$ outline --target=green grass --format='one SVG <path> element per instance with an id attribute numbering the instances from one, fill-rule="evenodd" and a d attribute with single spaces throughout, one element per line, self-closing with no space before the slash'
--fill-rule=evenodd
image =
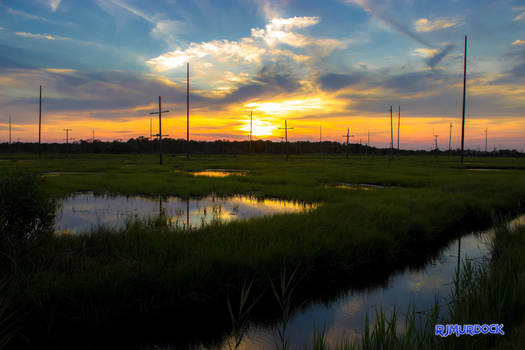
<path id="1" fill-rule="evenodd" d="M 202 317 L 212 309 L 227 320 L 228 313 L 224 302 L 229 291 L 242 288 L 242 281 L 253 280 L 254 288 L 264 288 L 269 277 L 276 280 L 284 266 L 299 270 L 306 275 L 299 289 L 307 294 L 320 293 L 349 279 L 363 280 L 365 276 L 385 274 L 394 269 L 422 260 L 459 233 L 475 226 L 489 224 L 492 213 L 518 212 L 525 197 L 525 160 L 490 158 L 468 159 L 468 167 L 498 167 L 506 170 L 486 172 L 468 171 L 455 157 L 353 157 L 348 161 L 341 156 L 294 157 L 288 162 L 278 156 L 196 156 L 188 161 L 179 157 L 165 157 L 165 166 L 156 165 L 157 157 L 146 155 L 110 155 L 57 157 L 46 155 L 40 161 L 32 155 L 0 162 L 0 170 L 16 168 L 33 172 L 64 171 L 88 172 L 94 174 L 49 176 L 43 178 L 46 189 L 57 198 L 78 191 L 157 195 L 201 196 L 212 192 L 221 195 L 241 193 L 323 203 L 318 209 L 302 214 L 276 216 L 209 226 L 187 234 L 138 222 L 119 232 L 100 230 L 91 235 L 57 236 L 34 251 L 13 287 L 17 309 L 28 314 L 26 332 L 33 341 L 48 339 L 59 332 L 80 327 L 97 330 L 122 324 L 121 333 L 147 338 L 148 334 L 133 334 L 130 329 L 141 328 L 146 320 L 175 312 L 184 316 L 173 321 L 182 324 Z M 209 178 L 190 176 L 187 172 L 209 168 L 247 169 L 250 173 L 243 177 Z M 340 182 L 381 184 L 392 188 L 365 190 L 341 190 L 333 186 Z M 51 324 L 45 332 L 37 328 L 43 324 Z"/>

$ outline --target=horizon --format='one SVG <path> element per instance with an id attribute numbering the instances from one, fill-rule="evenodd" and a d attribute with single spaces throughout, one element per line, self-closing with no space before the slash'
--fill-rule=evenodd
<path id="1" fill-rule="evenodd" d="M 43 85 L 42 120 L 42 143 L 64 142 L 64 128 L 72 129 L 70 137 L 89 140 L 94 127 L 95 138 L 105 141 L 149 136 L 150 112 L 157 110 L 157 96 L 162 96 L 164 108 L 171 111 L 163 117 L 163 132 L 173 139 L 186 138 L 186 62 L 190 62 L 190 139 L 197 141 L 229 140 L 248 141 L 251 110 L 254 115 L 254 139 L 280 141 L 285 118 L 293 129 L 288 136 L 289 140 L 318 142 L 320 125 L 323 141 L 343 142 L 347 127 L 354 136 L 349 143 L 365 143 L 370 130 L 370 146 L 386 149 L 390 144 L 390 104 L 394 110 L 394 147 L 397 143 L 397 107 L 401 106 L 400 149 L 427 150 L 433 148 L 433 135 L 437 133 L 439 149 L 448 149 L 449 125 L 453 123 L 452 148 L 457 149 L 460 141 L 464 35 L 468 35 L 468 50 L 465 149 L 484 149 L 485 128 L 488 128 L 488 149 L 524 149 L 525 143 L 521 135 L 525 126 L 525 6 L 511 0 L 457 2 L 345 0 L 322 2 L 243 0 L 221 2 L 221 7 L 204 0 L 190 2 L 160 1 L 145 7 L 140 1 L 96 0 L 81 3 L 64 0 L 0 1 L 0 71 L 0 143 L 8 141 L 8 114 L 12 117 L 12 141 L 38 142 L 38 88 Z M 153 134 L 157 133 L 158 124 L 153 116 Z M 484 20 L 489 12 L 491 21 Z"/>

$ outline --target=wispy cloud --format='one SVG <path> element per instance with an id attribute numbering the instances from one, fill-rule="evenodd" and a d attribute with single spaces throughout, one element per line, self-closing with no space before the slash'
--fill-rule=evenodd
<path id="1" fill-rule="evenodd" d="M 427 65 L 432 68 L 433 68 L 457 46 L 453 44 L 446 44 L 444 48 L 437 52 L 432 56 L 426 60 Z"/>
<path id="2" fill-rule="evenodd" d="M 515 17 L 514 16 L 513 21 L 519 21 L 525 19 L 525 11 L 523 12 L 522 12 Z"/>
<path id="3" fill-rule="evenodd" d="M 525 45 L 525 40 L 518 40 L 520 39 L 516 40 L 513 43 L 512 41 L 512 45 L 516 46 L 517 45 Z"/>
<path id="4" fill-rule="evenodd" d="M 69 38 L 64 37 L 51 35 L 47 34 L 43 34 L 24 32 L 15 32 L 15 34 L 19 36 L 37 39 L 56 40 L 66 40 Z"/>
<path id="5" fill-rule="evenodd" d="M 412 55 L 423 57 L 430 57 L 434 55 L 439 51 L 438 49 L 422 48 L 418 48 L 414 50 L 413 51 Z"/>
<path id="6" fill-rule="evenodd" d="M 155 71 L 159 72 L 179 67 L 192 60 L 197 59 L 208 58 L 224 63 L 233 61 L 241 63 L 256 64 L 261 64 L 263 56 L 287 56 L 300 63 L 308 60 L 310 56 L 296 53 L 288 49 L 280 49 L 279 45 L 285 45 L 292 48 L 303 48 L 308 47 L 317 48 L 316 55 L 323 57 L 339 47 L 345 46 L 346 42 L 331 38 L 316 38 L 298 33 L 292 30 L 312 26 L 320 22 L 319 17 L 292 17 L 290 18 L 273 18 L 264 28 L 251 28 L 251 36 L 242 38 L 238 41 L 220 40 L 190 44 L 185 50 L 177 49 L 151 59 L 146 62 Z"/>
<path id="7" fill-rule="evenodd" d="M 49 5 L 52 11 L 55 12 L 56 12 L 56 11 L 62 0 L 49 0 Z"/>
<path id="8" fill-rule="evenodd" d="M 431 20 L 424 18 L 422 18 L 415 21 L 414 25 L 416 32 L 429 32 L 441 29 L 443 29 L 458 25 L 460 23 L 459 19 L 455 18 L 443 18 L 439 19 Z"/>
<path id="9" fill-rule="evenodd" d="M 355 5 L 360 6 L 364 10 L 370 14 L 384 23 L 392 29 L 416 41 L 425 46 L 430 47 L 434 46 L 428 42 L 418 35 L 412 31 L 404 24 L 394 19 L 391 14 L 387 13 L 383 4 L 379 4 L 378 1 L 372 0 L 340 0 L 347 4 Z"/>
<path id="10" fill-rule="evenodd" d="M 8 13 L 14 15 L 24 17 L 28 19 L 42 21 L 47 22 L 49 21 L 45 18 L 31 14 L 27 12 L 14 9 L 11 8 L 4 5 L 5 4 L 0 3 L 0 7 L 5 8 Z"/>
<path id="11" fill-rule="evenodd" d="M 167 42 L 168 44 L 172 44 L 176 42 L 179 34 L 182 29 L 182 22 L 166 18 L 164 14 L 154 14 L 152 15 L 133 6 L 121 0 L 96 0 L 97 4 L 104 10 L 111 13 L 114 13 L 115 8 L 120 8 L 154 25 L 153 29 L 150 31 L 150 35 L 155 38 Z"/>

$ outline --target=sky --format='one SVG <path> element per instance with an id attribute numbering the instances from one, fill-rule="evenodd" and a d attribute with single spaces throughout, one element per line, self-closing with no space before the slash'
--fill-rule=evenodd
<path id="1" fill-rule="evenodd" d="M 96 138 L 102 140 L 126 139 L 150 135 L 150 117 L 153 135 L 158 133 L 158 117 L 149 113 L 158 110 L 158 96 L 162 96 L 163 121 L 162 132 L 172 138 L 186 138 L 186 69 L 189 62 L 190 90 L 190 138 L 197 140 L 248 140 L 250 127 L 250 113 L 253 113 L 253 135 L 255 139 L 281 140 L 285 119 L 289 128 L 289 140 L 332 141 L 343 142 L 349 128 L 350 141 L 381 147 L 389 147 L 391 134 L 390 105 L 393 109 L 394 142 L 396 146 L 399 107 L 401 111 L 400 148 L 432 150 L 436 134 L 439 149 L 448 149 L 450 133 L 452 148 L 460 147 L 464 44 L 467 34 L 467 97 L 465 143 L 467 148 L 484 150 L 486 129 L 488 148 L 525 149 L 525 10 L 524 0 L 265 0 L 161 0 L 148 2 L 135 0 L 0 0 L 0 143 L 8 140 L 10 114 L 13 141 L 33 142 L 38 140 L 38 110 L 39 84 L 43 91 L 42 114 L 42 142 L 64 142 L 67 127 L 72 140 Z"/>

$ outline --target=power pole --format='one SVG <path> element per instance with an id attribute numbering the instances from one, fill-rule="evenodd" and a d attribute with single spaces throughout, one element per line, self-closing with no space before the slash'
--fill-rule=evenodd
<path id="1" fill-rule="evenodd" d="M 319 142 L 322 143 L 322 126 L 320 126 Z"/>
<path id="2" fill-rule="evenodd" d="M 462 114 L 462 126 L 461 147 L 461 163 L 463 163 L 464 155 L 464 143 L 465 115 L 465 111 L 466 89 L 466 76 L 467 54 L 467 36 L 465 35 L 464 57 L 464 68 L 463 93 Z"/>
<path id="3" fill-rule="evenodd" d="M 437 152 L 438 148 L 438 142 L 437 144 L 438 136 L 440 135 L 435 134 L 434 137 L 434 150 L 436 150 Z"/>
<path id="4" fill-rule="evenodd" d="M 149 114 L 158 114 L 159 118 L 159 133 L 154 136 L 158 136 L 159 140 L 159 164 L 161 165 L 163 164 L 162 153 L 162 136 L 169 136 L 167 135 L 162 135 L 162 113 L 166 113 L 170 111 L 166 110 L 162 111 L 161 102 L 161 96 L 159 96 L 158 108 L 158 112 L 152 112 Z"/>
<path id="5" fill-rule="evenodd" d="M 451 122 L 450 124 L 449 139 L 449 152 L 451 152 L 451 142 L 452 128 L 453 124 Z"/>
<path id="6" fill-rule="evenodd" d="M 349 157 L 349 141 L 350 137 L 354 137 L 354 135 L 350 135 L 349 132 L 349 128 L 347 128 L 347 134 L 342 136 L 342 137 L 346 137 L 346 159 L 350 158 Z"/>
<path id="7" fill-rule="evenodd" d="M 487 152 L 488 140 L 488 128 L 486 128 L 485 131 L 485 153 Z"/>
<path id="8" fill-rule="evenodd" d="M 398 127 L 397 144 L 397 148 L 398 152 L 400 148 L 400 139 L 399 141 L 400 135 L 400 106 L 398 106 Z"/>
<path id="9" fill-rule="evenodd" d="M 287 127 L 287 120 L 285 120 L 285 127 L 283 128 L 278 128 L 280 129 L 284 129 L 285 131 L 285 137 L 286 142 L 285 144 L 286 156 L 286 160 L 287 162 L 289 157 L 288 154 L 288 143 L 287 132 L 289 129 L 293 129 L 294 128 Z"/>
<path id="10" fill-rule="evenodd" d="M 189 136 L 189 61 L 187 64 L 187 141 L 186 145 L 187 149 L 187 159 L 189 159 L 189 149 L 190 145 Z"/>
<path id="11" fill-rule="evenodd" d="M 38 153 L 39 159 L 41 156 L 41 115 L 42 97 L 42 86 L 40 85 L 39 104 L 39 130 L 38 149 Z"/>
<path id="12" fill-rule="evenodd" d="M 9 113 L 9 144 L 10 146 L 12 142 L 10 141 L 12 140 L 11 135 L 11 116 Z"/>
<path id="13" fill-rule="evenodd" d="M 390 111 L 391 127 L 391 151 L 393 151 L 393 123 L 392 106 L 390 106 Z"/>
<path id="14" fill-rule="evenodd" d="M 368 129 L 367 144 L 366 152 L 367 154 L 370 146 L 370 132 Z"/>
<path id="15" fill-rule="evenodd" d="M 67 128 L 62 130 L 66 131 L 66 152 L 70 153 L 69 152 L 69 145 L 68 147 L 69 136 L 68 138 L 69 131 L 72 131 L 72 129 Z"/>
<path id="16" fill-rule="evenodd" d="M 150 118 L 150 136 L 149 138 L 151 141 L 152 137 L 152 118 Z"/>
<path id="17" fill-rule="evenodd" d="M 252 152 L 252 125 L 253 111 L 251 111 L 250 118 L 250 127 L 249 144 L 249 150 L 251 154 Z"/>

